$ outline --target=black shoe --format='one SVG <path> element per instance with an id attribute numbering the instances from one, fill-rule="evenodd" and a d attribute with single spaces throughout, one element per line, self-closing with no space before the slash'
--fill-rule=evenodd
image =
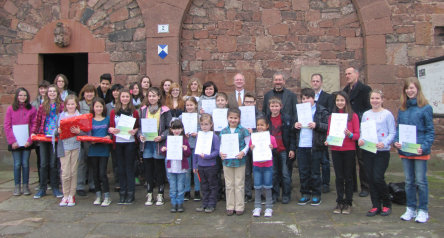
<path id="1" fill-rule="evenodd" d="M 245 196 L 245 203 L 250 202 L 254 201 L 253 200 L 252 196 L 246 195 Z"/>
<path id="2" fill-rule="evenodd" d="M 77 190 L 76 192 L 78 196 L 82 196 L 83 197 L 87 195 L 85 191 L 83 190 Z"/>
<path id="3" fill-rule="evenodd" d="M 288 197 L 282 197 L 282 204 L 288 204 L 290 200 L 290 198 Z"/>
<path id="4" fill-rule="evenodd" d="M 125 200 L 125 204 L 128 204 L 129 205 L 133 203 L 134 201 L 134 192 L 128 192 Z"/>
<path id="5" fill-rule="evenodd" d="M 208 207 L 207 208 L 206 207 L 204 211 L 206 212 L 204 213 L 213 213 L 215 209 L 214 207 Z"/>
<path id="6" fill-rule="evenodd" d="M 119 192 L 119 200 L 118 204 L 121 205 L 125 204 L 126 199 L 125 192 Z"/>
<path id="7" fill-rule="evenodd" d="M 177 212 L 181 213 L 185 211 L 184 210 L 183 204 L 178 204 L 177 207 Z"/>
<path id="8" fill-rule="evenodd" d="M 184 197 L 184 201 L 187 201 L 191 199 L 191 195 L 190 192 L 185 192 Z"/>
<path id="9" fill-rule="evenodd" d="M 359 194 L 360 197 L 367 197 L 369 194 L 370 193 L 366 190 L 362 190 Z"/>
<path id="10" fill-rule="evenodd" d="M 177 205 L 172 205 L 170 211 L 172 213 L 176 213 L 177 211 Z"/>
<path id="11" fill-rule="evenodd" d="M 329 185 L 323 185 L 322 192 L 323 193 L 329 193 L 330 191 Z"/>
<path id="12" fill-rule="evenodd" d="M 194 196 L 194 201 L 200 201 L 201 200 L 200 191 L 195 191 Z"/>
<path id="13" fill-rule="evenodd" d="M 95 193 L 95 188 L 89 188 L 89 192 L 91 193 Z"/>

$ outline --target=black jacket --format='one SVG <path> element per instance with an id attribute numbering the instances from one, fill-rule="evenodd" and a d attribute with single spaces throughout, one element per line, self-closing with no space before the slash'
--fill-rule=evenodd
<path id="1" fill-rule="evenodd" d="M 291 150 L 295 151 L 296 147 L 295 144 L 294 135 L 295 133 L 294 128 L 294 124 L 291 117 L 287 114 L 283 113 L 283 110 L 281 110 L 282 130 L 282 140 L 287 152 Z M 272 126 L 271 123 L 271 113 L 269 113 L 268 115 L 267 113 L 267 118 L 270 123 L 270 127 Z"/>
<path id="2" fill-rule="evenodd" d="M 324 107 L 331 113 L 333 109 L 334 105 L 333 99 L 332 95 L 328 93 L 323 90 L 322 90 L 318 99 L 316 103 Z"/>
<path id="3" fill-rule="evenodd" d="M 297 98 L 296 94 L 285 88 L 284 87 L 282 94 L 282 104 L 283 106 L 281 111 L 285 112 L 288 115 L 292 118 L 294 118 L 296 111 Z M 270 111 L 268 103 L 270 98 L 277 95 L 280 92 L 276 92 L 274 89 L 267 92 L 264 96 L 264 98 L 262 110 L 266 116 L 267 115 L 270 114 Z"/>
<path id="4" fill-rule="evenodd" d="M 327 148 L 324 144 L 325 140 L 326 142 L 326 137 L 328 128 L 328 124 L 329 112 L 326 108 L 319 104 L 316 104 L 316 112 L 315 112 L 313 120 L 316 124 L 315 129 L 314 127 L 313 131 L 312 150 L 318 150 L 316 151 L 324 150 Z M 294 129 L 295 131 L 295 146 L 299 146 L 300 134 L 301 130 L 299 129 Z M 297 123 L 297 118 L 296 121 Z"/>
<path id="5" fill-rule="evenodd" d="M 353 110 L 358 116 L 360 121 L 364 112 L 370 109 L 371 109 L 370 101 L 369 99 L 370 97 L 371 87 L 362 83 L 358 80 L 356 84 L 352 90 L 350 90 L 350 85 L 348 85 L 342 90 L 344 91 L 349 95 L 350 103 Z"/>
<path id="6" fill-rule="evenodd" d="M 106 95 L 104 96 L 102 91 L 99 86 L 98 88 L 97 86 L 97 90 L 98 96 L 99 97 L 105 100 L 105 104 L 107 104 L 113 101 L 113 98 L 111 90 L 109 88 L 108 91 L 107 90 Z"/>

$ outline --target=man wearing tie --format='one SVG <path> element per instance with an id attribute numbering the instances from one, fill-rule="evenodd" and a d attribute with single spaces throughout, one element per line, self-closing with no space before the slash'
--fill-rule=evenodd
<path id="1" fill-rule="evenodd" d="M 235 87 L 235 91 L 233 93 L 229 93 L 228 96 L 228 104 L 229 108 L 238 108 L 239 106 L 243 106 L 244 94 L 245 96 L 246 90 L 244 89 L 245 83 L 245 78 L 243 74 L 242 73 L 238 73 L 234 75 L 233 79 L 233 83 Z"/>

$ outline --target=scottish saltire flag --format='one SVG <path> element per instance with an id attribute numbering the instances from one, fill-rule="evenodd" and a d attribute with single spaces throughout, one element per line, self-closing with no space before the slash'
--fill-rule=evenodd
<path id="1" fill-rule="evenodd" d="M 158 45 L 158 54 L 163 60 L 168 54 L 168 45 Z"/>

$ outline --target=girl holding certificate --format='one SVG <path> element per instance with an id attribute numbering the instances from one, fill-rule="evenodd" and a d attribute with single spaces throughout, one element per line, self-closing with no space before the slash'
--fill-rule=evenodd
<path id="1" fill-rule="evenodd" d="M 221 140 L 224 134 L 232 134 L 237 135 L 238 141 L 238 148 L 228 148 L 231 149 L 235 149 L 240 152 L 234 156 L 228 156 L 227 152 L 224 153 L 220 150 L 220 156 L 222 160 L 226 187 L 226 215 L 231 216 L 235 213 L 238 215 L 243 215 L 245 207 L 244 200 L 245 169 L 246 159 L 246 155 L 248 151 L 248 144 L 250 140 L 250 135 L 247 129 L 242 127 L 240 124 L 241 113 L 238 108 L 229 108 L 227 115 L 229 125 L 220 132 Z M 220 146 L 223 147 L 223 141 Z"/>
<path id="2" fill-rule="evenodd" d="M 57 123 L 57 115 L 62 112 L 64 107 L 63 102 L 60 97 L 59 92 L 56 85 L 49 85 L 43 104 L 39 108 L 34 122 L 33 123 L 32 132 L 31 136 L 37 134 L 43 134 L 49 137 L 53 137 L 54 136 Z M 46 195 L 47 184 L 48 180 L 48 171 L 49 169 L 50 182 L 54 196 L 60 198 L 64 196 L 58 189 L 59 185 L 58 172 L 58 168 L 57 164 L 59 163 L 53 146 L 57 146 L 50 142 L 40 142 L 40 182 L 39 191 L 33 196 L 36 200 Z"/>
<path id="3" fill-rule="evenodd" d="M 203 87 L 202 94 L 200 97 L 198 101 L 198 106 L 199 112 L 200 114 L 207 113 L 212 114 L 212 112 L 206 112 L 202 107 L 202 100 L 213 100 L 214 102 L 214 108 L 216 107 L 215 103 L 216 99 L 216 96 L 218 92 L 218 89 L 215 83 L 211 81 L 208 81 L 203 84 Z"/>
<path id="4" fill-rule="evenodd" d="M 189 165 L 187 157 L 191 155 L 190 147 L 187 139 L 184 133 L 184 128 L 182 123 L 180 120 L 176 120 L 171 123 L 172 124 L 169 130 L 169 135 L 176 136 L 167 140 L 165 144 L 161 149 L 162 153 L 166 153 L 168 149 L 172 150 L 176 153 L 182 149 L 182 155 L 180 160 L 173 158 L 169 157 L 168 152 L 166 157 L 167 161 L 166 165 L 168 174 L 167 175 L 169 182 L 170 186 L 170 190 L 169 192 L 172 206 L 170 211 L 173 213 L 178 212 L 184 212 L 183 204 L 184 200 L 185 186 L 186 174 L 190 166 Z M 182 148 L 178 148 L 174 147 L 170 148 L 166 147 L 169 141 L 171 146 L 173 145 L 172 138 L 182 137 L 182 139 L 178 139 L 182 142 Z M 181 144 L 175 143 L 179 146 Z"/>
<path id="5" fill-rule="evenodd" d="M 360 136 L 359 125 L 359 119 L 356 113 L 354 113 L 351 107 L 347 93 L 339 91 L 333 94 L 335 105 L 333 109 L 333 113 L 345 113 L 348 115 L 347 120 L 347 125 L 344 131 L 344 137 L 342 146 L 331 146 L 333 164 L 336 176 L 337 204 L 333 211 L 336 214 L 350 214 L 351 210 L 353 193 L 353 182 L 352 173 L 355 168 L 355 162 L 354 162 L 356 146 L 356 142 Z M 330 134 L 331 126 L 331 117 L 330 115 L 327 134 Z M 329 145 L 326 141 L 325 145 Z"/>
<path id="6" fill-rule="evenodd" d="M 133 204 L 135 193 L 135 165 L 134 161 L 136 157 L 137 149 L 135 137 L 134 137 L 137 133 L 139 126 L 139 114 L 132 102 L 132 98 L 129 89 L 122 89 L 120 92 L 119 97 L 116 103 L 115 109 L 112 110 L 110 116 L 110 127 L 108 130 L 109 133 L 114 134 L 114 141 L 115 153 L 118 166 L 120 187 L 119 195 L 120 195 L 118 204 Z M 124 120 L 126 118 L 134 118 L 135 120 L 134 126 L 126 132 L 130 135 L 128 139 L 119 137 L 121 130 L 117 128 L 120 120 Z"/>
<path id="7" fill-rule="evenodd" d="M 369 127 L 375 129 L 372 131 L 364 131 L 364 126 L 361 127 L 361 137 L 359 140 L 358 145 L 362 147 L 363 146 L 371 141 L 364 140 L 365 134 L 374 135 L 378 136 L 372 140 L 377 140 L 376 146 L 377 152 L 373 153 L 363 149 L 362 152 L 365 168 L 368 178 L 370 193 L 372 204 L 372 208 L 367 212 L 367 216 L 374 216 L 378 214 L 382 216 L 387 216 L 391 214 L 391 202 L 387 185 L 384 179 L 384 175 L 389 164 L 391 144 L 396 134 L 396 130 L 394 118 L 391 112 L 383 108 L 383 93 L 379 90 L 370 92 L 370 102 L 372 109 L 365 112 L 362 117 L 362 122 L 363 124 L 369 121 L 374 121 L 376 127 Z"/>
<path id="8" fill-rule="evenodd" d="M 36 114 L 36 109 L 31 105 L 28 91 L 24 88 L 18 88 L 15 93 L 13 104 L 7 108 L 7 109 L 4 121 L 4 128 L 8 144 L 8 148 L 12 153 L 14 161 L 14 178 L 15 188 L 13 194 L 14 196 L 18 196 L 22 194 L 26 195 L 30 195 L 29 185 L 29 166 L 30 148 L 32 144 L 30 133 L 30 129 Z M 21 187 L 21 183 L 23 183 L 23 187 Z M 21 181 L 21 175 L 23 178 Z"/>
<path id="9" fill-rule="evenodd" d="M 152 138 L 146 134 L 143 134 L 143 131 L 139 133 L 139 137 L 143 145 L 143 162 L 145 169 L 145 173 L 147 184 L 147 200 L 145 203 L 146 206 L 151 206 L 154 202 L 153 192 L 155 180 L 158 187 L 158 192 L 156 205 L 159 206 L 164 204 L 164 198 L 165 178 L 166 174 L 165 167 L 165 156 L 162 155 L 160 149 L 165 144 L 171 119 L 170 108 L 161 105 L 161 99 L 162 95 L 160 90 L 156 87 L 152 87 L 148 89 L 148 95 L 145 99 L 143 105 L 140 110 L 141 120 L 151 119 L 155 123 L 154 128 L 155 126 L 156 135 Z"/>
<path id="10" fill-rule="evenodd" d="M 406 192 L 407 206 L 406 211 L 400 218 L 407 221 L 416 217 L 415 221 L 421 223 L 426 223 L 429 217 L 428 212 L 428 183 L 426 174 L 427 170 L 427 162 L 430 158 L 431 147 L 433 143 L 434 139 L 433 111 L 427 100 L 423 95 L 419 81 L 415 78 L 408 78 L 404 80 L 403 90 L 400 101 L 401 106 L 398 112 L 397 127 L 397 132 L 394 145 L 397 149 L 403 163 L 406 184 L 405 188 Z M 399 128 L 402 124 L 416 127 L 416 142 L 419 146 L 414 153 L 405 152 L 404 146 L 401 142 L 409 138 L 402 138 L 405 133 Z"/>

